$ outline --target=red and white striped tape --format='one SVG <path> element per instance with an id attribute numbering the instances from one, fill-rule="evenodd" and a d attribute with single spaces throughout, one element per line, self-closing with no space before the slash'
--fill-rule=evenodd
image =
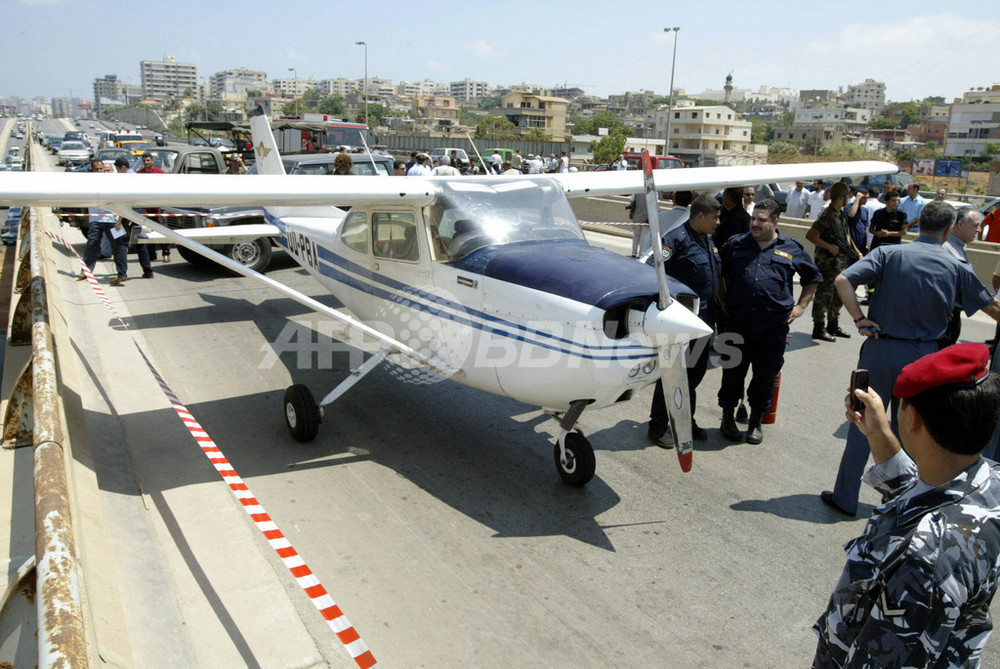
<path id="1" fill-rule="evenodd" d="M 133 342 L 162 391 L 189 432 L 227 485 L 234 496 L 290 572 L 294 578 L 359 667 L 369 669 L 378 666 L 377 661 L 346 616 L 250 490 L 216 444 L 171 389 L 134 337 Z M 111 311 L 122 326 L 128 327 L 80 256 L 65 240 L 47 230 L 47 235 L 70 251 L 80 260 L 84 275 L 99 298 Z"/>

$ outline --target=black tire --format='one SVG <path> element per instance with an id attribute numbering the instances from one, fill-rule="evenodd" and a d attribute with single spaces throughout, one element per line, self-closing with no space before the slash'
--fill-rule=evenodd
<path id="1" fill-rule="evenodd" d="M 319 409 L 308 387 L 301 384 L 289 386 L 285 391 L 283 403 L 286 426 L 293 438 L 300 442 L 308 442 L 313 440 L 318 433 L 320 418 Z"/>
<path id="2" fill-rule="evenodd" d="M 181 258 L 190 264 L 198 266 L 202 266 L 206 265 L 210 262 L 208 259 L 192 250 L 178 245 L 176 249 Z"/>
<path id="3" fill-rule="evenodd" d="M 259 238 L 251 241 L 224 246 L 220 252 L 238 263 L 258 272 L 264 273 L 271 262 L 271 246 L 268 238 Z"/>
<path id="4" fill-rule="evenodd" d="M 596 468 L 596 461 L 593 449 L 582 433 L 576 432 L 571 432 L 566 435 L 565 442 L 565 448 L 568 462 L 564 464 L 561 460 L 559 443 L 554 444 L 554 460 L 560 476 L 565 483 L 580 487 L 585 485 L 593 478 Z"/>

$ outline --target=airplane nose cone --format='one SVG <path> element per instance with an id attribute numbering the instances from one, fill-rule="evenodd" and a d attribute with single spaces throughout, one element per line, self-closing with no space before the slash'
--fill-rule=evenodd
<path id="1" fill-rule="evenodd" d="M 654 340 L 658 345 L 680 343 L 710 335 L 714 331 L 695 314 L 684 306 L 679 301 L 675 300 L 665 310 L 660 311 L 655 301 L 648 307 L 645 313 L 642 326 L 643 333 Z"/>

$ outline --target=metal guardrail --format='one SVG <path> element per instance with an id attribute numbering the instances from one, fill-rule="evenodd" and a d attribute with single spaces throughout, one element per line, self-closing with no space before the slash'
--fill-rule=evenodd
<path id="1" fill-rule="evenodd" d="M 18 266 L 13 293 L 20 294 L 13 314 L 9 339 L 11 346 L 32 345 L 32 354 L 11 391 L 3 422 L 3 448 L 33 446 L 34 481 L 35 555 L 15 574 L 14 581 L 20 581 L 31 573 L 30 564 L 34 562 L 38 644 L 37 667 L 89 667 L 89 660 L 83 621 L 80 590 L 81 576 L 73 533 L 61 407 L 56 370 L 56 359 L 49 319 L 44 262 L 45 239 L 37 213 L 32 209 L 25 209 L 19 225 Z M 18 583 L 12 582 L 6 593 L 10 594 Z"/>

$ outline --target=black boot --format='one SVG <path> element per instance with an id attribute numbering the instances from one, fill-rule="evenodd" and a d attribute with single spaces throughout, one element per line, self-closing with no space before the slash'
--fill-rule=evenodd
<path id="1" fill-rule="evenodd" d="M 742 434 L 737 426 L 735 421 L 733 408 L 724 408 L 720 430 L 723 436 L 727 439 L 734 442 L 742 441 Z"/>
<path id="2" fill-rule="evenodd" d="M 829 333 L 827 331 L 821 324 L 815 324 L 811 337 L 814 339 L 818 339 L 822 341 L 832 342 L 835 341 L 835 337 Z"/>
<path id="3" fill-rule="evenodd" d="M 752 412 L 749 419 L 746 441 L 749 444 L 760 444 L 763 440 L 763 436 L 761 428 L 762 416 L 760 413 Z"/>
<path id="4" fill-rule="evenodd" d="M 851 336 L 848 332 L 844 331 L 839 325 L 839 322 L 835 321 L 836 322 L 828 323 L 826 329 L 827 333 L 835 337 L 850 338 Z"/>

